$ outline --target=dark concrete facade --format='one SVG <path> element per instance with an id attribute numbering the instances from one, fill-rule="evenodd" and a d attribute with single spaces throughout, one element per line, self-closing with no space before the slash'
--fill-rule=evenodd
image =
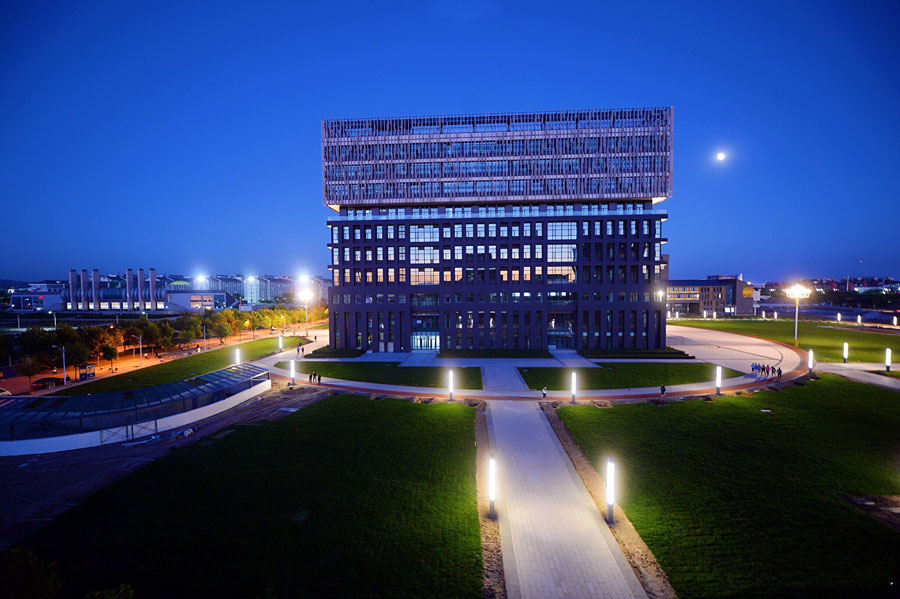
<path id="1" fill-rule="evenodd" d="M 539 349 L 558 347 L 594 349 L 653 349 L 665 347 L 665 270 L 662 225 L 668 214 L 656 205 L 671 195 L 671 108 L 628 110 L 323 122 L 323 201 L 338 213 L 329 219 L 332 279 L 329 300 L 332 347 L 388 351 L 420 349 Z"/>

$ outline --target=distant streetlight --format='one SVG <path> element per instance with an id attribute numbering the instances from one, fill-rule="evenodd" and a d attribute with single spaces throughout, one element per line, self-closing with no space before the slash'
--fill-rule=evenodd
<path id="1" fill-rule="evenodd" d="M 843 345 L 843 363 L 847 363 L 848 360 L 849 348 L 848 342 L 844 342 Z"/>
<path id="2" fill-rule="evenodd" d="M 52 311 L 48 312 L 53 316 L 54 322 L 54 328 L 56 331 L 57 327 L 57 318 L 56 314 Z"/>
<path id="3" fill-rule="evenodd" d="M 67 374 L 65 354 L 66 354 L 65 346 L 57 346 L 53 345 L 52 347 L 60 350 L 61 352 L 63 368 L 63 387 L 67 386 L 67 381 L 68 379 Z"/>
<path id="4" fill-rule="evenodd" d="M 139 341 L 140 363 L 141 368 L 143 364 L 142 338 L 142 334 L 140 335 L 131 335 L 131 338 L 137 338 Z"/>
<path id="5" fill-rule="evenodd" d="M 886 348 L 885 355 L 885 360 L 886 372 L 890 372 L 891 370 L 891 356 L 892 352 L 891 348 Z"/>
<path id="6" fill-rule="evenodd" d="M 576 384 L 577 376 L 575 371 L 572 371 L 571 376 L 571 400 L 572 404 L 576 404 Z"/>
<path id="7" fill-rule="evenodd" d="M 453 402 L 454 384 L 454 373 L 452 369 L 448 373 L 448 378 L 449 400 Z"/>
<path id="8" fill-rule="evenodd" d="M 495 503 L 497 487 L 496 476 L 496 461 L 494 456 L 492 455 L 489 460 L 489 485 L 488 492 L 490 505 L 489 514 L 490 518 L 496 518 Z"/>
<path id="9" fill-rule="evenodd" d="M 787 296 L 795 300 L 795 320 L 794 343 L 796 348 L 798 345 L 798 330 L 799 308 L 799 303 L 800 299 L 804 299 L 810 297 L 811 290 L 799 284 L 796 284 L 786 290 Z"/>
<path id="10" fill-rule="evenodd" d="M 722 366 L 716 366 L 715 376 L 716 392 L 717 395 L 721 395 L 722 377 Z"/>
<path id="11" fill-rule="evenodd" d="M 813 369 L 814 365 L 814 354 L 812 349 L 810 349 L 808 353 L 808 366 L 809 374 L 811 377 Z"/>
<path id="12" fill-rule="evenodd" d="M 615 485 L 615 465 L 612 458 L 608 458 L 606 466 L 606 478 L 605 482 L 607 509 L 607 523 L 612 524 L 614 521 Z"/>
<path id="13" fill-rule="evenodd" d="M 716 155 L 716 157 L 717 161 L 721 162 L 725 160 L 726 158 L 726 154 L 723 152 L 718 152 Z"/>

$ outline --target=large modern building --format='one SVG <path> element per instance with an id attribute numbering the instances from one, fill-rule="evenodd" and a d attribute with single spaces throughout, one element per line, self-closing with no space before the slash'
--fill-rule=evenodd
<path id="1" fill-rule="evenodd" d="M 337 213 L 329 218 L 332 280 L 329 296 L 332 347 L 385 351 L 450 348 L 455 349 L 653 349 L 665 347 L 665 269 L 662 226 L 668 215 L 658 204 L 672 195 L 672 107 L 340 120 L 322 122 L 323 202 Z"/>

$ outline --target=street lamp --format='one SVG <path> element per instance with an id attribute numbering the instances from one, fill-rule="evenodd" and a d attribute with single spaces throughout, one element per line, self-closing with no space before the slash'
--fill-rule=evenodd
<path id="1" fill-rule="evenodd" d="M 576 403 L 576 372 L 572 370 L 571 377 L 571 403 L 574 404 Z"/>
<path id="2" fill-rule="evenodd" d="M 138 338 L 139 340 L 140 363 L 141 368 L 143 364 L 143 360 L 142 339 L 142 334 L 140 335 L 131 335 L 131 338 Z"/>
<path id="3" fill-rule="evenodd" d="M 848 362 L 849 347 L 847 342 L 843 342 L 843 362 L 846 363 Z"/>
<path id="4" fill-rule="evenodd" d="M 612 458 L 608 458 L 606 466 L 606 478 L 605 483 L 606 491 L 607 513 L 607 523 L 611 525 L 614 521 L 615 485 L 615 465 Z"/>
<path id="5" fill-rule="evenodd" d="M 63 369 L 63 387 L 67 386 L 67 379 L 68 381 L 65 355 L 66 351 L 64 345 L 59 347 L 54 345 L 52 347 L 61 350 Z"/>
<path id="6" fill-rule="evenodd" d="M 799 308 L 799 300 L 808 298 L 811 292 L 809 289 L 799 284 L 796 284 L 786 290 L 787 296 L 795 300 L 795 320 L 794 343 L 796 348 L 798 345 L 798 330 Z"/>
<path id="7" fill-rule="evenodd" d="M 449 400 L 453 402 L 454 384 L 454 373 L 452 369 L 448 373 L 448 378 Z"/>
<path id="8" fill-rule="evenodd" d="M 56 331 L 57 327 L 57 318 L 56 314 L 52 311 L 48 312 L 52 315 L 53 315 L 54 323 L 54 328 Z"/>
<path id="9" fill-rule="evenodd" d="M 300 295 L 305 307 L 305 324 L 306 332 L 305 334 L 308 338 L 308 304 L 312 297 L 312 293 L 309 289 L 302 291 Z"/>
<path id="10" fill-rule="evenodd" d="M 715 376 L 716 392 L 717 395 L 721 395 L 722 377 L 722 366 L 716 366 Z"/>

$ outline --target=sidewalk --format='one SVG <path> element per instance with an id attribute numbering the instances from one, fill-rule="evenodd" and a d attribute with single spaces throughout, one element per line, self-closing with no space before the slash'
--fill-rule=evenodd
<path id="1" fill-rule="evenodd" d="M 647 596 L 556 436 L 536 402 L 496 401 L 488 405 L 488 421 L 492 452 L 496 456 L 498 475 L 497 513 L 500 525 L 503 560 L 509 599 L 597 598 L 643 598 Z"/>
<path id="2" fill-rule="evenodd" d="M 884 363 L 847 363 L 822 362 L 815 365 L 814 371 L 822 371 L 841 376 L 854 381 L 896 391 L 900 391 L 900 378 L 892 377 L 874 373 L 869 371 L 884 371 L 885 367 Z"/>

